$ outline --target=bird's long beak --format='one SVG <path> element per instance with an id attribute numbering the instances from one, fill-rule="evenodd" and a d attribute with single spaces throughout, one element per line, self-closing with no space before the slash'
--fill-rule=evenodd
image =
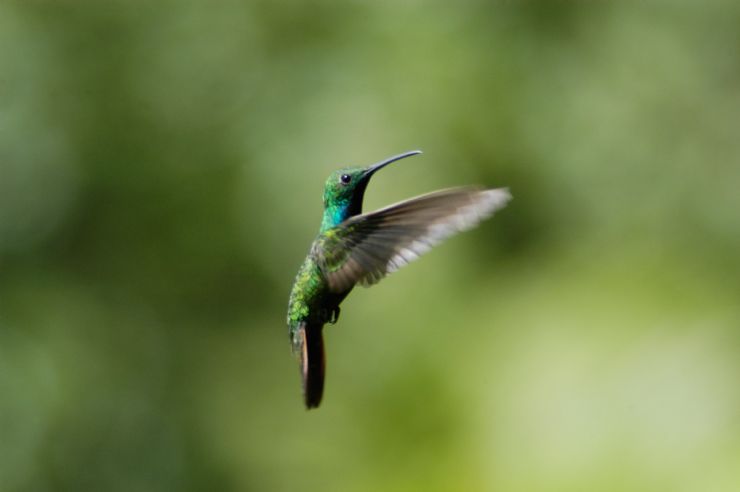
<path id="1" fill-rule="evenodd" d="M 386 166 L 392 163 L 401 159 L 423 153 L 419 150 L 413 150 L 396 155 L 374 164 L 368 167 L 363 174 L 363 178 L 367 179 L 371 176 L 377 171 Z"/>

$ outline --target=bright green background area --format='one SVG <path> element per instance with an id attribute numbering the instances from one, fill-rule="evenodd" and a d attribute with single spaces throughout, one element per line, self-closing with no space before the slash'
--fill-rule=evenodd
<path id="1" fill-rule="evenodd" d="M 182 2 L 4 0 L 0 5 L 0 491 L 151 491 L 174 490 L 277 491 L 740 491 L 740 5 L 736 2 Z M 328 374 L 324 404 L 310 413 L 301 405 L 298 372 L 290 352 L 284 314 L 292 279 L 320 223 L 322 182 L 331 170 L 347 164 L 366 164 L 414 147 L 426 153 L 380 171 L 368 189 L 367 209 L 453 184 L 509 185 L 515 197 L 508 208 L 473 232 L 457 237 L 370 290 L 358 289 L 344 303 L 340 323 L 327 328 Z"/>

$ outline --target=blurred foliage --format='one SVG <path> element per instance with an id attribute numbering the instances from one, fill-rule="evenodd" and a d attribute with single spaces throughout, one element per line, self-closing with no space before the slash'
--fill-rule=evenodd
<path id="1" fill-rule="evenodd" d="M 296 2 L 181 2 L 4 0 L 0 4 L 0 441 L 0 491 L 94 490 L 597 491 L 740 491 L 740 302 L 740 28 L 738 2 Z M 321 187 L 328 172 L 345 164 L 365 164 L 416 147 L 426 155 L 391 166 L 374 178 L 367 195 L 368 209 L 441 187 L 473 183 L 510 186 L 516 199 L 495 219 L 449 243 L 370 290 L 358 290 L 345 302 L 340 325 L 327 329 L 329 371 L 324 405 L 313 413 L 302 409 L 296 365 L 290 355 L 284 317 L 291 281 L 320 223 Z"/>

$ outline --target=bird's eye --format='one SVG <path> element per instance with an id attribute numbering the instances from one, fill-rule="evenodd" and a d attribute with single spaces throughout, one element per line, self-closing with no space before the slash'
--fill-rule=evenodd
<path id="1" fill-rule="evenodd" d="M 351 179 L 351 176 L 348 174 L 342 174 L 340 178 L 340 179 L 343 184 L 347 184 L 350 183 Z"/>

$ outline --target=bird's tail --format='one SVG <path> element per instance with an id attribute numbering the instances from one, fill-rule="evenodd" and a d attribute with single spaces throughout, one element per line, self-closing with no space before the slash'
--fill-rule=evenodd
<path id="1" fill-rule="evenodd" d="M 318 407 L 321 401 L 324 387 L 325 369 L 325 355 L 322 332 L 323 325 L 311 325 L 303 322 L 298 329 L 297 337 L 298 347 L 298 355 L 302 380 L 304 402 L 308 410 L 309 409 Z"/>

